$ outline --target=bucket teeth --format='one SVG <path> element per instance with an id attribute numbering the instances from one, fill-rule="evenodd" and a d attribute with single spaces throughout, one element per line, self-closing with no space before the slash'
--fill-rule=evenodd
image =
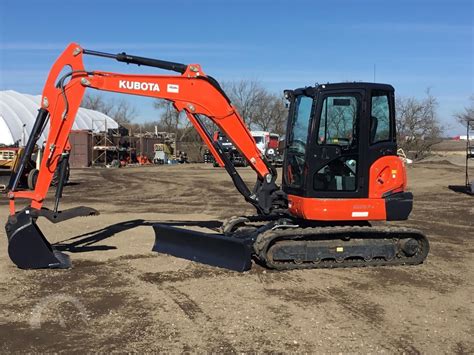
<path id="1" fill-rule="evenodd" d="M 100 215 L 98 211 L 90 207 L 82 206 L 72 208 L 55 212 L 49 209 L 43 208 L 39 212 L 39 216 L 43 216 L 53 223 L 59 223 L 73 218 L 80 217 L 84 217 L 95 216 Z"/>

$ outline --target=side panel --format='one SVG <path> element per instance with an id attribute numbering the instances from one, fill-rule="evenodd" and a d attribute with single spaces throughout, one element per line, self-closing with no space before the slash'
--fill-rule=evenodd
<path id="1" fill-rule="evenodd" d="M 370 199 L 365 198 L 351 199 L 326 199 L 308 198 L 292 195 L 288 195 L 290 213 L 297 217 L 309 220 L 322 221 L 367 221 L 386 220 L 386 215 L 385 200 L 380 198 Z"/>
<path id="2" fill-rule="evenodd" d="M 369 181 L 369 198 L 381 198 L 393 193 L 405 191 L 407 181 L 406 174 L 406 169 L 402 160 L 397 156 L 386 156 L 380 158 L 374 162 L 370 168 Z"/>
<path id="3" fill-rule="evenodd" d="M 384 220 L 405 219 L 409 216 L 404 212 L 399 215 L 392 213 L 404 206 L 411 203 L 411 199 L 390 199 L 391 196 L 399 195 L 406 187 L 406 170 L 403 162 L 397 156 L 387 156 L 378 159 L 370 168 L 369 187 L 369 198 L 345 199 L 335 199 L 313 198 L 302 197 L 293 195 L 288 195 L 290 212 L 294 215 L 298 217 L 310 220 L 327 221 Z M 386 197 L 390 200 L 389 212 L 391 216 L 387 216 L 387 202 Z M 411 212 L 411 204 L 409 209 L 404 207 L 403 210 Z"/>

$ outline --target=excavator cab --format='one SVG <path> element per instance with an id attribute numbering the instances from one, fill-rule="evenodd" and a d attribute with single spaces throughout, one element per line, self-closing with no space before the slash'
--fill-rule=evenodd
<path id="1" fill-rule="evenodd" d="M 386 211 L 384 219 L 401 220 L 408 218 L 412 205 L 412 195 L 403 191 L 405 177 L 404 168 L 397 157 L 397 147 L 395 129 L 394 89 L 391 85 L 371 83 L 338 83 L 285 91 L 285 96 L 290 102 L 290 111 L 287 129 L 285 162 L 282 185 L 283 190 L 293 199 L 335 199 L 356 200 L 391 196 L 398 192 L 403 193 L 396 196 L 395 207 L 392 201 L 390 211 Z M 381 176 L 379 168 L 374 168 L 374 164 L 379 166 L 381 161 L 385 161 L 384 175 L 390 175 L 393 181 L 388 182 L 387 176 Z M 350 217 L 368 217 L 369 211 L 353 211 Z M 381 189 L 385 190 L 380 197 L 376 191 Z"/>
<path id="2" fill-rule="evenodd" d="M 373 162 L 384 155 L 396 155 L 394 104 L 394 88 L 389 85 L 365 83 L 346 83 L 342 84 L 330 84 L 284 92 L 290 101 L 290 114 L 288 124 L 286 158 L 283 186 L 286 192 L 299 196 L 322 198 L 355 198 L 368 197 L 368 189 L 369 169 Z"/>

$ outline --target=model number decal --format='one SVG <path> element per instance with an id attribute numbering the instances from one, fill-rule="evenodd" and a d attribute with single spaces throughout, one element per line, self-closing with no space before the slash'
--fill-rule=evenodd
<path id="1" fill-rule="evenodd" d="M 146 82 L 132 81 L 124 80 L 120 80 L 119 83 L 119 88 L 122 89 L 136 90 L 147 91 L 152 91 L 159 92 L 160 90 L 159 85 L 156 83 Z"/>
<path id="2" fill-rule="evenodd" d="M 365 212 L 365 211 L 363 212 L 352 212 L 352 217 L 368 217 L 369 213 L 370 212 Z"/>
<path id="3" fill-rule="evenodd" d="M 172 93 L 179 93 L 179 85 L 173 84 L 168 84 L 167 87 L 167 92 Z"/>

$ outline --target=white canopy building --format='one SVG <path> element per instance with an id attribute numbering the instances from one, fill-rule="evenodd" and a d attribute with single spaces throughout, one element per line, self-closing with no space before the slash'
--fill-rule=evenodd
<path id="1" fill-rule="evenodd" d="M 41 95 L 33 95 L 23 94 L 10 90 L 5 91 L 0 91 L 0 144 L 11 145 L 18 141 L 24 145 L 28 139 L 37 115 L 41 100 Z M 89 130 L 95 132 L 102 132 L 108 129 L 118 129 L 118 124 L 112 118 L 100 112 L 83 108 L 79 108 L 72 130 Z M 49 122 L 37 143 L 40 144 L 45 141 L 49 130 Z"/>

